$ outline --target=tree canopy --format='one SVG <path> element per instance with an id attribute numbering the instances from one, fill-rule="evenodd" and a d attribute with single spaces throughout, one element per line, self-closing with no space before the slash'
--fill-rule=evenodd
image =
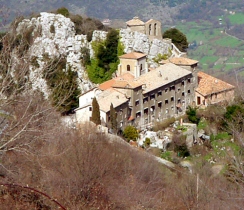
<path id="1" fill-rule="evenodd" d="M 124 129 L 123 134 L 124 138 L 128 139 L 126 140 L 128 141 L 132 140 L 135 141 L 136 141 L 136 140 L 139 136 L 139 135 L 136 128 L 133 126 L 129 125 Z"/>
<path id="2" fill-rule="evenodd" d="M 117 115 L 112 103 L 111 102 L 110 109 L 110 113 L 111 127 L 115 133 L 116 131 L 117 133 Z"/>
<path id="3" fill-rule="evenodd" d="M 119 62 L 118 56 L 122 55 L 123 53 L 123 45 L 120 43 L 119 38 L 119 33 L 117 30 L 113 29 L 108 32 L 108 33 L 105 41 L 100 41 L 92 42 L 92 46 L 94 51 L 95 51 L 95 57 L 90 60 L 90 64 L 86 66 L 89 78 L 92 82 L 97 83 L 101 83 L 108 80 L 112 78 L 112 75 L 117 69 Z"/>
<path id="4" fill-rule="evenodd" d="M 73 111 L 73 109 L 77 107 L 78 105 L 78 96 L 80 93 L 80 91 L 78 87 L 77 78 L 77 73 L 71 70 L 70 66 L 66 69 L 66 59 L 64 58 L 55 58 L 54 60 L 50 60 L 48 63 L 47 67 L 44 71 L 45 74 L 44 77 L 47 81 L 48 86 L 51 91 L 50 100 L 51 98 L 52 103 L 57 109 L 57 110 L 63 114 L 68 114 Z M 65 68 L 66 70 L 64 71 Z"/>
<path id="5" fill-rule="evenodd" d="M 96 125 L 100 125 L 101 124 L 100 111 L 99 105 L 96 99 L 96 97 L 94 97 L 92 103 L 92 114 L 91 121 L 95 123 Z"/>
<path id="6" fill-rule="evenodd" d="M 185 52 L 186 52 L 186 51 L 188 47 L 188 42 L 186 36 L 179 30 L 175 28 L 171 28 L 171 29 L 166 30 L 163 35 L 163 38 L 170 38 L 175 45 L 180 51 Z"/>

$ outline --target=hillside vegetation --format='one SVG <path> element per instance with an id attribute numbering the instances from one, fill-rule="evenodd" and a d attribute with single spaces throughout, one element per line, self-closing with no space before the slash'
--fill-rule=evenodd
<path id="1" fill-rule="evenodd" d="M 244 17 L 243 13 L 229 14 L 227 11 L 225 14 L 215 18 L 215 20 L 209 20 L 193 21 L 181 23 L 176 26 L 179 29 L 187 36 L 188 41 L 190 44 L 188 51 L 188 56 L 199 61 L 200 68 L 214 75 L 221 76 L 228 80 L 228 78 L 235 76 L 234 71 L 238 73 L 237 75 L 243 77 L 243 71 L 242 67 L 244 63 L 243 55 L 244 49 L 244 41 L 241 36 L 243 29 L 243 21 L 242 21 Z"/>
<path id="2" fill-rule="evenodd" d="M 65 123 L 66 118 L 62 118 L 60 112 L 64 114 L 77 105 L 77 94 L 76 73 L 72 72 L 67 68 L 65 72 L 67 59 L 61 57 L 50 59 L 45 53 L 42 58 L 47 60 L 46 71 L 44 75 L 51 90 L 51 98 L 47 99 L 38 89 L 34 91 L 28 77 L 30 73 L 30 66 L 38 68 L 39 64 L 35 57 L 28 57 L 26 53 L 33 42 L 33 38 L 38 35 L 38 30 L 33 34 L 33 28 L 23 28 L 22 34 L 17 35 L 16 28 L 19 19 L 12 24 L 12 30 L 1 37 L 0 63 L 1 67 L 0 88 L 0 195 L 1 209 L 42 209 L 46 210 L 55 209 L 71 210 L 84 209 L 124 210 L 131 209 L 159 210 L 163 209 L 172 210 L 207 209 L 243 209 L 244 203 L 244 153 L 244 132 L 243 128 L 244 112 L 243 93 L 241 89 L 239 97 L 233 104 L 212 106 L 205 110 L 198 109 L 191 107 L 188 111 L 188 120 L 197 124 L 197 130 L 202 129 L 210 138 L 209 140 L 187 149 L 185 136 L 181 134 L 186 128 L 180 127 L 174 128 L 173 143 L 164 151 L 157 151 L 150 147 L 150 138 L 146 143 L 144 148 L 134 148 L 120 137 L 109 134 L 100 133 L 94 125 L 89 123 L 80 125 L 69 124 Z M 113 73 L 114 67 L 118 61 L 118 55 L 124 51 L 118 40 L 118 34 L 117 30 L 110 30 L 105 41 L 95 42 L 95 59 L 91 60 L 86 48 L 81 49 L 84 53 L 84 63 L 90 71 L 91 77 L 99 83 Z M 89 35 L 101 22 L 79 16 L 73 16 L 64 9 L 58 12 L 75 19 L 75 32 Z M 216 31 L 212 31 L 217 45 L 226 45 L 225 34 L 220 34 Z M 138 130 L 130 128 L 125 138 L 135 140 L 138 136 Z M 174 167 L 167 167 L 161 163 L 165 161 L 152 155 L 150 151 L 174 163 Z M 197 33 L 207 40 L 207 36 L 202 29 L 201 34 L 196 30 L 198 26 L 196 24 L 194 29 L 188 28 L 189 33 Z M 157 125 L 158 130 L 169 127 L 165 124 Z M 185 168 L 181 166 L 180 162 L 192 163 Z M 203 59 L 212 61 L 216 58 L 211 56 Z M 161 1 L 151 1 L 151 4 L 161 4 Z M 172 124 L 175 119 L 168 119 L 168 124 Z M 55 29 L 50 26 L 50 33 L 54 33 Z M 206 27 L 210 22 L 203 22 Z M 239 43 L 232 45 L 239 48 Z M 36 1 L 26 1 L 31 4 Z M 86 26 L 84 19 L 89 22 Z M 205 46 L 202 44 L 194 48 Z M 195 39 L 190 36 L 189 40 Z"/>
<path id="3" fill-rule="evenodd" d="M 42 11 L 49 11 L 61 7 L 65 7 L 75 14 L 86 15 L 101 19 L 106 18 L 127 20 L 135 16 L 138 16 L 145 20 L 152 18 L 161 20 L 164 23 L 170 23 L 184 19 L 191 20 L 212 19 L 217 15 L 221 15 L 224 9 L 241 11 L 243 7 L 242 1 L 238 0 L 231 0 L 233 1 L 223 0 L 218 2 L 207 0 L 185 0 L 181 1 L 177 0 L 136 0 L 132 1 L 116 0 L 111 1 L 87 0 L 72 0 L 68 1 L 62 0 L 45 1 L 41 0 L 27 0 L 23 1 L 19 4 L 16 4 L 16 1 L 12 0 L 7 1 L 1 0 L 2 12 L 2 21 L 7 18 L 7 22 L 11 22 L 14 17 L 21 15 L 29 15 L 32 13 L 38 13 Z"/>

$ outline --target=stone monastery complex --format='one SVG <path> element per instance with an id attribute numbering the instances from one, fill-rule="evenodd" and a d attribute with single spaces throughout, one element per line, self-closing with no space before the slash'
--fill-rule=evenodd
<path id="1" fill-rule="evenodd" d="M 81 95 L 79 98 L 79 106 L 76 110 L 76 117 L 78 122 L 89 121 L 92 113 L 92 100 L 95 96 L 99 104 L 101 120 L 103 126 L 110 127 L 110 105 L 113 104 L 117 114 L 117 119 L 118 129 L 123 129 L 128 125 L 133 125 L 139 129 L 143 129 L 147 127 L 151 127 L 155 122 L 159 122 L 171 117 L 178 117 L 184 114 L 188 106 L 198 106 L 205 107 L 212 104 L 233 100 L 235 87 L 227 83 L 202 72 L 198 71 L 198 61 L 193 60 L 185 57 L 173 57 L 166 60 L 162 60 L 157 68 L 149 68 L 147 61 L 147 55 L 139 52 L 130 52 L 119 57 L 120 61 L 117 72 L 117 77 L 105 82 Z M 144 23 L 136 17 L 127 22 L 127 28 L 134 31 L 136 30 L 147 35 L 151 39 L 157 38 L 162 39 L 161 28 L 161 23 L 152 19 Z"/>

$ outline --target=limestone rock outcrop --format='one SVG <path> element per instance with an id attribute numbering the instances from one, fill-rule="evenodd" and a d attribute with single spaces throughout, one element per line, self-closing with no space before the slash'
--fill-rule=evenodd
<path id="1" fill-rule="evenodd" d="M 82 57 L 81 48 L 86 47 L 90 52 L 90 56 L 93 58 L 94 54 L 91 43 L 95 41 L 106 39 L 107 32 L 101 31 L 94 31 L 93 33 L 91 42 L 88 42 L 86 35 L 76 35 L 74 23 L 70 19 L 58 14 L 42 12 L 39 17 L 33 18 L 30 20 L 26 19 L 19 23 L 16 31 L 20 33 L 23 28 L 34 27 L 33 33 L 37 34 L 34 38 L 33 44 L 30 47 L 28 52 L 29 56 L 34 57 L 38 63 L 39 67 L 31 66 L 30 77 L 33 88 L 41 90 L 47 97 L 48 93 L 48 89 L 45 81 L 42 75 L 46 62 L 46 58 L 63 57 L 67 59 L 66 67 L 70 66 L 73 71 L 77 71 L 80 88 L 83 93 L 94 86 L 89 80 L 84 67 L 82 64 Z M 150 42 L 146 35 L 138 32 L 133 32 L 128 29 L 120 29 L 120 40 L 125 48 L 124 50 L 126 54 L 133 51 L 137 51 L 148 54 L 149 63 L 158 54 L 167 54 L 171 48 L 171 43 L 165 40 L 159 40 L 155 39 Z"/>
<path id="2" fill-rule="evenodd" d="M 70 19 L 63 16 L 63 15 L 47 13 L 43 12 L 44 13 L 40 13 L 40 17 L 34 18 L 30 20 L 26 19 L 24 20 L 18 25 L 17 32 L 20 32 L 23 27 L 29 27 L 33 26 L 35 27 L 34 31 L 39 30 L 38 34 L 29 50 L 29 56 L 36 58 L 39 65 L 39 67 L 31 67 L 30 76 L 33 88 L 41 90 L 47 97 L 48 91 L 46 83 L 42 76 L 43 70 L 45 67 L 47 57 L 51 58 L 58 57 L 65 57 L 67 61 L 66 67 L 70 66 L 73 71 L 77 71 L 79 79 L 80 88 L 82 92 L 90 89 L 93 85 L 89 80 L 86 74 L 84 67 L 81 62 L 82 57 L 81 50 L 82 47 L 90 48 L 90 45 L 87 41 L 86 35 L 75 35 L 74 23 Z"/>
<path id="3" fill-rule="evenodd" d="M 125 53 L 128 53 L 134 51 L 138 51 L 144 53 L 148 55 L 149 63 L 153 61 L 151 60 L 159 54 L 167 54 L 169 53 L 169 49 L 171 49 L 171 44 L 172 43 L 167 40 L 163 40 L 153 39 L 151 42 L 148 37 L 148 36 L 142 33 L 140 33 L 136 31 L 132 31 L 128 29 L 121 29 L 120 32 L 121 41 L 123 44 L 125 48 Z"/>

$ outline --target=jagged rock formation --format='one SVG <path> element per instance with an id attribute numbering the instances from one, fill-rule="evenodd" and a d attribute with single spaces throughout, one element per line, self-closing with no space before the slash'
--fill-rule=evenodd
<path id="1" fill-rule="evenodd" d="M 98 40 L 105 40 L 107 32 L 101 31 L 93 31 L 92 41 L 88 43 L 86 35 L 75 35 L 74 23 L 70 19 L 58 14 L 47 13 L 42 12 L 39 17 L 30 20 L 26 19 L 19 23 L 17 30 L 20 32 L 23 27 L 34 27 L 34 31 L 39 31 L 38 36 L 34 40 L 33 44 L 29 49 L 29 56 L 36 58 L 36 62 L 38 62 L 38 67 L 34 66 L 31 66 L 30 78 L 34 89 L 38 89 L 45 93 L 46 97 L 48 94 L 48 89 L 42 74 L 46 61 L 46 57 L 53 58 L 62 56 L 66 57 L 67 61 L 66 67 L 70 66 L 72 70 L 78 72 L 79 82 L 81 91 L 83 92 L 94 86 L 88 79 L 84 66 L 82 66 L 82 59 L 81 48 L 85 47 L 89 49 L 92 58 L 94 54 L 91 43 Z M 121 41 L 125 48 L 125 53 L 128 53 L 132 51 L 138 51 L 147 54 L 150 62 L 158 54 L 168 54 L 171 47 L 171 42 L 164 40 L 158 40 L 154 39 L 151 43 L 146 35 L 138 32 L 133 32 L 127 29 L 121 29 L 120 32 Z"/>

